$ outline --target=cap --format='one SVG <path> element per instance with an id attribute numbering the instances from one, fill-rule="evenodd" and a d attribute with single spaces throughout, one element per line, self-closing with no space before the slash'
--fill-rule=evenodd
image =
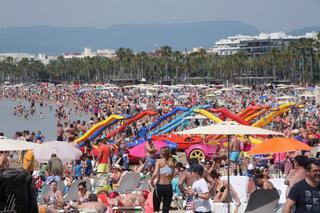
<path id="1" fill-rule="evenodd" d="M 202 175 L 204 170 L 203 166 L 202 166 L 199 164 L 193 164 L 189 169 L 190 172 L 194 172 L 200 175 L 201 177 Z"/>

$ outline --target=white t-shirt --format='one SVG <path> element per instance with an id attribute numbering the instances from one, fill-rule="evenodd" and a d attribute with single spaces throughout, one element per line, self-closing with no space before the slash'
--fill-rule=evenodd
<path id="1" fill-rule="evenodd" d="M 194 210 L 196 211 L 203 212 L 207 212 L 211 211 L 211 206 L 209 200 L 206 200 L 199 198 L 194 197 Z M 193 191 L 197 192 L 198 193 L 207 193 L 209 192 L 208 185 L 204 178 L 201 178 L 193 183 L 192 186 Z"/>

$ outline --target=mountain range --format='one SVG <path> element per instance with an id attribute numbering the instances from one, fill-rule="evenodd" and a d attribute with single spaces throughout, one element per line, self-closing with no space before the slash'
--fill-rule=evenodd
<path id="1" fill-rule="evenodd" d="M 135 51 L 152 51 L 164 45 L 169 45 L 175 50 L 183 50 L 201 46 L 206 48 L 212 47 L 215 41 L 237 34 L 254 35 L 258 34 L 259 30 L 253 26 L 236 21 L 207 21 L 207 22 L 160 24 L 148 24 L 116 25 L 106 28 L 82 27 L 62 27 L 42 26 L 20 27 L 0 28 L 0 52 L 15 52 L 38 53 L 44 53 L 50 55 L 60 55 L 65 52 L 81 52 L 84 47 L 89 47 L 94 50 L 107 48 L 114 49 L 121 47 L 131 48 Z M 310 31 L 310 27 L 293 31 L 293 33 L 303 34 L 305 30 Z M 320 27 L 315 27 L 311 29 L 320 30 Z"/>

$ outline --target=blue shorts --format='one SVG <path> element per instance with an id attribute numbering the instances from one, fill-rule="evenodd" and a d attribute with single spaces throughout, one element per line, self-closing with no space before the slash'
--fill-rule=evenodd
<path id="1" fill-rule="evenodd" d="M 238 152 L 234 151 L 230 153 L 230 160 L 233 162 L 239 162 L 240 152 Z"/>

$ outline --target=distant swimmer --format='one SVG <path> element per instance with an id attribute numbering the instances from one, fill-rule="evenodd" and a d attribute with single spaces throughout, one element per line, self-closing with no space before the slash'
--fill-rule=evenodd
<path id="1" fill-rule="evenodd" d="M 44 117 L 42 112 L 40 112 L 40 118 L 43 119 Z"/>

